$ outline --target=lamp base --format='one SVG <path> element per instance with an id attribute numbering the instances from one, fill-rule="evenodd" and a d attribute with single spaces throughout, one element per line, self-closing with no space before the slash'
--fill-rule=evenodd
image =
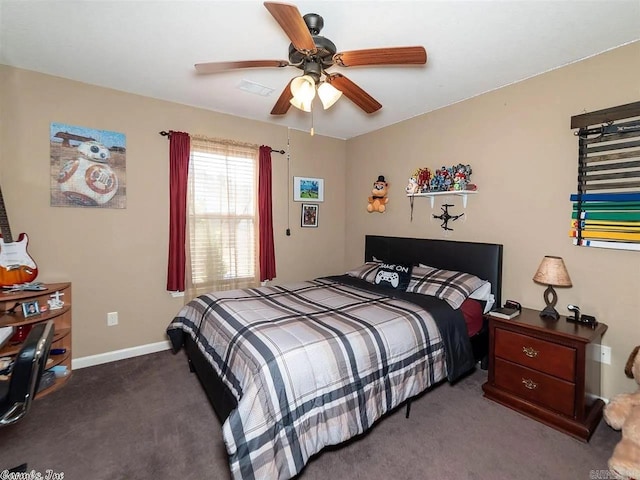
<path id="1" fill-rule="evenodd" d="M 558 312 L 554 308 L 557 302 L 557 296 L 555 291 L 552 285 L 548 285 L 548 286 L 544 293 L 544 298 L 546 306 L 540 313 L 540 317 L 549 318 L 557 321 L 560 317 Z"/>
<path id="2" fill-rule="evenodd" d="M 549 318 L 557 321 L 560 317 L 559 313 L 550 305 L 548 305 L 540 312 L 539 316 L 545 318 Z"/>

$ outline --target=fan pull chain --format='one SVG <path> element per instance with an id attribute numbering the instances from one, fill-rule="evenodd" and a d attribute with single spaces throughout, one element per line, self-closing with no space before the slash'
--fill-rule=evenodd
<path id="1" fill-rule="evenodd" d="M 290 178 L 291 180 L 290 173 L 290 162 L 291 158 L 290 153 L 291 153 L 290 140 L 290 127 L 287 127 L 287 203 L 286 201 L 287 209 L 287 223 L 286 236 L 291 236 L 290 221 L 290 206 L 289 199 L 291 198 L 290 189 L 291 183 Z"/>
<path id="2" fill-rule="evenodd" d="M 311 124 L 310 135 L 313 136 L 314 136 L 314 118 L 313 113 L 314 109 L 312 104 L 310 110 L 311 116 Z"/>

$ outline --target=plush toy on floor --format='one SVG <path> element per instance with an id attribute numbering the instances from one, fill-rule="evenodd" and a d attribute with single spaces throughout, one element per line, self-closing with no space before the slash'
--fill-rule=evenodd
<path id="1" fill-rule="evenodd" d="M 388 185 L 386 181 L 384 176 L 380 175 L 373 185 L 372 196 L 368 197 L 368 201 L 367 210 L 370 214 L 372 212 L 376 212 L 383 213 L 384 212 L 389 199 L 387 197 L 387 189 Z"/>
<path id="2" fill-rule="evenodd" d="M 604 408 L 604 419 L 611 427 L 617 430 L 622 430 L 622 438 L 616 446 L 608 463 L 609 468 L 622 479 L 633 479 L 640 480 L 640 388 L 634 393 L 616 395 Z M 634 379 L 640 387 L 640 346 L 636 346 L 632 352 L 626 364 L 625 371 L 626 376 Z"/>

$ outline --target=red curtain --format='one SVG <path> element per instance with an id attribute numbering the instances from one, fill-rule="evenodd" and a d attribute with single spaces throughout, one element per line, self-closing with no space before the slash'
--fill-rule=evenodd
<path id="1" fill-rule="evenodd" d="M 259 217 L 259 252 L 260 274 L 260 281 L 271 280 L 276 277 L 275 254 L 273 235 L 272 204 L 272 176 L 271 147 L 267 146 L 261 146 L 259 150 L 259 176 L 258 195 Z"/>
<path id="2" fill-rule="evenodd" d="M 170 196 L 169 245 L 167 282 L 167 291 L 185 291 L 185 267 L 186 257 L 185 246 L 186 224 L 187 189 L 188 171 L 190 152 L 190 138 L 187 133 L 171 131 L 169 140 L 170 174 L 169 178 Z"/>

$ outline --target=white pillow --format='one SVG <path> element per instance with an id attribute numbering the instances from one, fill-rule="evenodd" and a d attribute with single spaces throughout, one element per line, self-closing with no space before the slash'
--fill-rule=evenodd
<path id="1" fill-rule="evenodd" d="M 486 301 L 492 296 L 491 291 L 491 282 L 487 281 L 477 289 L 470 294 L 469 297 L 477 300 Z"/>
<path id="2" fill-rule="evenodd" d="M 485 302 L 485 306 L 483 312 L 485 314 L 489 312 L 493 306 L 495 302 L 494 296 L 491 292 L 491 284 L 488 280 L 485 283 L 469 295 L 469 299 L 470 298 Z"/>

